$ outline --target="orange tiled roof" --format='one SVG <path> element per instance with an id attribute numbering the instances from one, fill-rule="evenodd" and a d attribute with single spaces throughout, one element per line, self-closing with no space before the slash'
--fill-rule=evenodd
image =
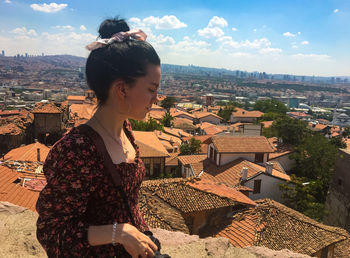
<path id="1" fill-rule="evenodd" d="M 149 117 L 152 117 L 153 119 L 160 120 L 164 117 L 165 113 L 165 111 L 159 110 L 150 110 L 147 114 L 145 121 L 146 119 L 146 121 L 149 120 Z"/>
<path id="2" fill-rule="evenodd" d="M 209 112 L 196 112 L 192 114 L 194 115 L 194 116 L 199 119 L 209 116 L 212 116 L 221 120 L 223 119 L 219 116 L 213 113 Z"/>
<path id="3" fill-rule="evenodd" d="M 174 123 L 174 127 L 177 128 L 189 129 L 193 130 L 197 129 L 197 126 L 193 125 L 193 121 L 189 119 L 183 118 L 181 118 L 175 117 L 173 121 Z"/>
<path id="4" fill-rule="evenodd" d="M 248 111 L 238 107 L 235 107 L 235 109 L 236 111 L 232 113 L 234 117 L 251 118 L 258 118 L 265 114 L 264 113 L 259 111 Z"/>
<path id="5" fill-rule="evenodd" d="M 274 149 L 274 152 L 269 154 L 269 160 L 271 160 L 282 156 L 287 155 L 293 152 L 294 151 L 293 146 L 292 146 L 288 144 L 278 144 L 278 140 L 277 137 L 270 137 L 272 138 L 267 138 Z"/>
<path id="6" fill-rule="evenodd" d="M 0 117 L 3 116 L 19 115 L 20 113 L 20 111 L 18 110 L 3 110 L 5 111 L 0 111 Z"/>
<path id="7" fill-rule="evenodd" d="M 168 166 L 178 166 L 178 158 L 179 152 L 175 153 L 169 153 L 170 157 L 167 157 L 165 160 L 165 165 Z"/>
<path id="8" fill-rule="evenodd" d="M 166 110 L 162 107 L 158 105 L 154 104 L 152 104 L 151 110 L 160 110 L 164 111 Z"/>
<path id="9" fill-rule="evenodd" d="M 260 122 L 262 123 L 264 128 L 267 128 L 271 127 L 274 121 L 262 121 L 264 122 Z"/>
<path id="10" fill-rule="evenodd" d="M 315 131 L 321 131 L 328 127 L 328 125 L 320 124 L 315 124 L 309 123 L 308 126 L 309 129 Z"/>
<path id="11" fill-rule="evenodd" d="M 182 155 L 178 157 L 178 160 L 184 165 L 186 165 L 200 162 L 206 159 L 207 158 L 207 154 L 202 154 L 198 155 Z"/>
<path id="12" fill-rule="evenodd" d="M 170 108 L 170 114 L 174 117 L 176 117 L 182 115 L 190 117 L 191 119 L 195 118 L 194 115 L 190 114 L 191 113 L 181 111 L 175 108 Z"/>
<path id="13" fill-rule="evenodd" d="M 181 136 L 179 135 L 186 137 L 192 136 L 192 135 L 180 129 L 176 128 L 174 128 L 164 127 L 164 131 L 165 133 L 179 137 Z"/>
<path id="14" fill-rule="evenodd" d="M 214 126 L 216 125 L 208 122 L 203 122 L 199 124 L 199 126 L 201 129 L 205 129 L 205 128 Z"/>
<path id="15" fill-rule="evenodd" d="M 39 192 L 29 190 L 26 188 L 14 183 L 16 179 L 22 175 L 4 166 L 0 165 L 0 201 L 4 201 L 12 203 L 19 206 L 25 207 L 33 211 L 37 211 L 35 209 L 36 202 L 39 196 Z"/>
<path id="16" fill-rule="evenodd" d="M 7 135 L 5 134 L 14 135 L 19 135 L 23 133 L 23 130 L 13 123 L 8 123 L 10 124 L 5 124 L 0 126 L 0 135 Z"/>
<path id="17" fill-rule="evenodd" d="M 167 203 L 174 208 L 179 210 L 184 213 L 187 213 L 197 211 L 201 211 L 233 206 L 239 203 L 238 201 L 227 197 L 223 197 L 213 193 L 206 191 L 200 190 L 188 184 L 190 181 L 194 182 L 202 179 L 190 178 L 174 178 L 170 179 L 148 180 L 142 182 L 141 188 L 146 189 L 150 192 L 155 196 L 161 199 Z"/>
<path id="18" fill-rule="evenodd" d="M 271 153 L 275 151 L 269 142 L 266 137 L 262 136 L 213 136 L 212 140 L 215 147 L 219 153 L 225 152 L 232 153 L 236 152 L 237 153 Z"/>
<path id="19" fill-rule="evenodd" d="M 136 143 L 140 149 L 140 156 L 143 157 L 169 157 L 169 154 L 165 148 L 159 140 L 154 132 L 134 131 L 133 131 L 136 141 Z"/>
<path id="20" fill-rule="evenodd" d="M 63 112 L 54 104 L 52 103 L 36 103 L 36 107 L 30 112 L 35 113 L 54 113 L 58 114 Z"/>
<path id="21" fill-rule="evenodd" d="M 154 132 L 157 136 L 159 140 L 162 140 L 170 142 L 176 143 L 176 145 L 180 145 L 182 143 L 181 139 L 177 136 L 172 135 L 156 130 Z"/>
<path id="22" fill-rule="evenodd" d="M 44 162 L 50 150 L 50 148 L 49 148 L 43 144 L 37 142 L 31 144 L 16 148 L 11 150 L 6 154 L 4 158 L 10 160 L 11 160 L 34 161 L 32 162 L 38 161 L 37 158 L 37 150 L 39 147 L 40 151 L 40 161 Z"/>
<path id="23" fill-rule="evenodd" d="M 68 100 L 73 101 L 85 101 L 86 97 L 87 96 L 76 96 L 70 95 L 72 96 L 67 96 L 67 100 L 70 101 Z"/>
<path id="24" fill-rule="evenodd" d="M 218 166 L 207 159 L 201 162 L 191 164 L 194 172 L 197 176 L 203 171 L 201 178 L 213 180 L 213 181 L 225 183 L 231 186 L 235 186 L 240 184 L 241 176 L 241 172 L 244 167 L 248 168 L 248 179 L 260 173 L 266 173 L 266 168 L 249 161 L 240 158 L 222 166 Z M 283 180 L 290 180 L 289 176 L 277 170 L 273 169 L 272 172 L 272 176 L 277 177 Z"/>
<path id="25" fill-rule="evenodd" d="M 241 203 L 255 206 L 257 204 L 245 195 L 238 191 L 233 188 L 227 186 L 223 184 L 218 183 L 214 181 L 206 179 L 202 179 L 200 180 L 196 180 L 190 181 L 186 184 L 196 189 L 206 192 L 212 193 L 222 197 L 226 197 Z"/>
<path id="26" fill-rule="evenodd" d="M 236 211 L 231 218 L 222 221 L 218 224 L 204 230 L 202 237 L 210 235 L 228 238 L 235 247 L 262 246 L 275 250 L 287 249 L 295 252 L 313 256 L 317 252 L 326 247 L 347 239 L 349 235 L 346 230 L 334 227 L 324 225 L 311 219 L 304 215 L 277 202 L 268 199 L 256 200 L 257 206 L 250 208 Z"/>
<path id="27" fill-rule="evenodd" d="M 223 129 L 217 126 L 210 126 L 212 127 L 207 127 L 202 130 L 208 135 L 215 135 L 225 130 L 223 130 Z"/>
<path id="28" fill-rule="evenodd" d="M 96 110 L 96 105 L 88 104 L 71 104 L 69 108 L 70 108 L 70 111 L 71 117 L 75 117 L 75 113 L 77 116 L 77 118 L 90 120 L 94 114 Z"/>

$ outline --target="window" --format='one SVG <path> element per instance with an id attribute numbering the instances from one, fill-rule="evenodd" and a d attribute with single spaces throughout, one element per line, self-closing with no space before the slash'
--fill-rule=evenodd
<path id="1" fill-rule="evenodd" d="M 213 159 L 213 149 L 211 146 L 210 149 L 209 159 Z"/>
<path id="2" fill-rule="evenodd" d="M 263 163 L 264 161 L 264 153 L 256 153 L 255 156 L 255 163 Z"/>
<path id="3" fill-rule="evenodd" d="M 145 172 L 146 172 L 145 176 L 150 176 L 150 164 L 148 163 L 149 164 L 145 163 L 144 166 L 145 164 Z"/>
<path id="4" fill-rule="evenodd" d="M 254 185 L 253 194 L 257 194 L 261 192 L 261 179 L 257 180 L 254 180 Z"/>

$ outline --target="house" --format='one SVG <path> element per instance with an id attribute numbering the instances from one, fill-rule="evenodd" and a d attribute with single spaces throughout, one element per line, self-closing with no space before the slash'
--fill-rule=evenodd
<path id="1" fill-rule="evenodd" d="M 214 162 L 218 166 L 224 165 L 239 158 L 241 158 L 257 163 L 263 163 L 267 162 L 269 154 L 274 152 L 273 148 L 265 136 L 214 136 L 211 143 L 208 148 L 208 158 Z"/>
<path id="2" fill-rule="evenodd" d="M 265 114 L 259 111 L 248 111 L 241 108 L 235 107 L 235 110 L 237 111 L 232 112 L 230 119 L 230 122 L 233 123 L 241 122 L 242 123 L 244 122 L 253 123 L 257 122 L 258 118 Z"/>
<path id="3" fill-rule="evenodd" d="M 218 166 L 209 159 L 203 159 L 197 162 L 189 156 L 187 159 L 193 162 L 185 165 L 181 160 L 181 156 L 179 156 L 179 161 L 182 166 L 186 176 L 196 176 L 205 179 L 209 179 L 213 181 L 223 183 L 230 186 L 235 187 L 243 186 L 252 190 L 248 196 L 253 200 L 264 198 L 270 198 L 277 201 L 282 201 L 281 197 L 282 194 L 279 188 L 280 184 L 290 181 L 290 177 L 282 171 L 275 169 L 273 163 L 267 163 L 265 167 L 241 158 L 235 160 L 227 164 L 220 166 Z"/>
<path id="4" fill-rule="evenodd" d="M 183 130 L 177 128 L 169 127 L 164 127 L 164 131 L 165 133 L 173 136 L 178 137 L 181 139 L 184 137 L 191 137 L 192 135 L 188 133 Z"/>
<path id="5" fill-rule="evenodd" d="M 192 176 L 196 176 L 196 175 L 193 171 L 193 167 L 192 169 L 191 164 L 196 164 L 201 162 L 207 159 L 207 154 L 199 154 L 197 155 L 182 155 L 178 157 L 178 160 L 181 167 L 181 173 L 184 178 L 187 178 Z"/>
<path id="6" fill-rule="evenodd" d="M 196 112 L 193 114 L 195 118 L 195 122 L 198 123 L 202 122 L 206 122 L 217 125 L 218 124 L 220 124 L 223 119 L 219 116 L 213 113 L 209 112 Z"/>
<path id="7" fill-rule="evenodd" d="M 196 131 L 197 133 L 198 127 L 195 125 L 194 125 L 192 120 L 184 118 L 181 118 L 175 117 L 173 121 L 174 125 L 173 127 L 179 129 L 180 129 L 192 135 L 195 135 Z"/>
<path id="8" fill-rule="evenodd" d="M 26 145 L 13 149 L 7 153 L 4 157 L 5 160 L 16 160 L 37 162 L 44 162 L 50 150 L 50 148 L 45 145 L 40 143 L 36 141 L 37 142 L 27 145 Z"/>
<path id="9" fill-rule="evenodd" d="M 165 133 L 161 131 L 155 130 L 154 132 L 158 138 L 160 142 L 161 142 L 168 152 L 169 153 L 178 153 L 179 151 L 179 146 L 181 145 L 182 141 L 180 137 Z"/>
<path id="10" fill-rule="evenodd" d="M 34 115 L 34 130 L 35 138 L 42 142 L 46 140 L 46 136 L 52 136 L 51 142 L 56 142 L 60 138 L 61 138 L 64 131 L 63 122 L 62 124 L 63 118 L 63 114 L 62 110 L 52 103 L 37 103 L 36 107 L 31 111 Z"/>
<path id="11" fill-rule="evenodd" d="M 200 237 L 223 237 L 229 239 L 231 244 L 236 247 L 262 246 L 275 250 L 280 250 L 287 249 L 299 253 L 315 257 L 349 257 L 350 253 L 349 246 L 349 241 L 350 235 L 344 229 L 324 225 L 302 214 L 279 203 L 268 199 L 256 200 L 257 205 L 249 208 L 235 211 L 232 212 L 230 217 L 222 220 L 218 223 L 209 227 L 202 227 L 199 232 Z"/>
<path id="12" fill-rule="evenodd" d="M 154 132 L 133 131 L 135 138 L 137 146 L 138 145 L 140 152 L 140 156 L 145 166 L 146 170 L 146 177 L 159 177 L 165 173 L 165 159 L 170 156 L 166 149 L 159 140 L 157 136 Z"/>
<path id="13" fill-rule="evenodd" d="M 313 117 L 311 115 L 303 113 L 304 112 L 287 112 L 287 115 L 291 117 L 292 118 L 294 118 L 304 120 L 309 120 Z"/>
<path id="14" fill-rule="evenodd" d="M 175 108 L 170 108 L 170 114 L 175 118 L 184 118 L 192 121 L 192 123 L 195 119 L 195 116 L 187 112 L 181 111 L 179 109 Z"/>
<path id="15" fill-rule="evenodd" d="M 87 120 L 91 119 L 95 112 L 97 106 L 93 104 L 84 103 L 82 104 L 71 104 L 69 107 L 70 114 L 70 118 L 75 119 L 73 120 L 83 119 Z"/>
<path id="16" fill-rule="evenodd" d="M 339 149 L 337 157 L 335 164 L 334 172 L 332 177 L 329 189 L 326 202 L 326 208 L 329 212 L 324 219 L 325 224 L 341 227 L 349 231 L 350 231 L 350 169 L 350 149 Z"/>
<path id="17" fill-rule="evenodd" d="M 209 134 L 207 135 L 197 135 L 188 137 L 184 137 L 183 140 L 189 142 L 191 138 L 195 138 L 197 140 L 201 141 L 201 149 L 200 154 L 207 154 L 208 152 L 208 147 L 211 142 L 211 137 L 215 135 Z"/>
<path id="18" fill-rule="evenodd" d="M 190 178 L 185 179 L 181 178 L 174 178 L 172 179 L 148 180 L 142 182 L 140 191 L 139 206 L 147 224 L 151 227 L 157 227 L 172 231 L 181 231 L 188 234 L 197 234 L 202 227 L 215 223 L 216 219 L 224 217 L 235 209 L 255 206 L 255 202 L 251 200 L 243 194 L 232 188 L 213 182 L 209 180 Z"/>
<path id="19" fill-rule="evenodd" d="M 332 128 L 328 125 L 316 123 L 315 122 L 312 122 L 308 123 L 308 124 L 307 128 L 314 132 L 319 132 L 325 135 L 331 134 L 330 133 L 330 129 Z"/>
<path id="20" fill-rule="evenodd" d="M 283 143 L 280 142 L 277 137 L 273 137 L 268 139 L 270 143 L 273 147 L 274 148 L 274 152 L 269 154 L 269 158 L 268 161 L 271 162 L 277 162 L 282 166 L 285 171 L 290 171 L 296 162 L 292 158 L 291 160 L 291 156 L 294 152 L 294 149 L 292 145 Z"/>

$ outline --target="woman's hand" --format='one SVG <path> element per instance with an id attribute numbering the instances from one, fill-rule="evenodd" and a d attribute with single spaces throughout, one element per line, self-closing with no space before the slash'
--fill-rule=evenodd
<path id="1" fill-rule="evenodd" d="M 118 223 L 117 230 L 119 233 L 119 237 L 117 241 L 118 242 L 123 245 L 126 250 L 133 258 L 137 258 L 141 257 L 143 258 L 154 257 L 154 253 L 158 248 L 149 237 L 142 233 L 137 228 L 132 225 L 127 223 L 119 224 Z"/>

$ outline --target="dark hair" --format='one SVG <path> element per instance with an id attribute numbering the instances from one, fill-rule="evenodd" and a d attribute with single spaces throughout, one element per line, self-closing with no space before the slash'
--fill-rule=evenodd
<path id="1" fill-rule="evenodd" d="M 98 100 L 98 107 L 104 104 L 108 97 L 108 93 L 111 85 L 115 80 L 120 79 L 124 80 L 128 84 L 132 85 L 136 78 L 144 76 L 147 74 L 147 68 L 149 64 L 156 65 L 160 65 L 160 60 L 158 55 L 152 46 L 148 42 L 132 39 L 128 39 L 122 42 L 115 42 L 109 45 L 93 50 L 88 57 L 86 65 L 86 76 L 88 87 L 94 91 Z M 107 19 L 101 23 L 99 30 L 98 30 L 100 38 L 109 38 L 114 34 L 123 31 L 129 31 L 130 29 L 128 25 L 124 19 L 113 18 L 115 19 Z"/>

